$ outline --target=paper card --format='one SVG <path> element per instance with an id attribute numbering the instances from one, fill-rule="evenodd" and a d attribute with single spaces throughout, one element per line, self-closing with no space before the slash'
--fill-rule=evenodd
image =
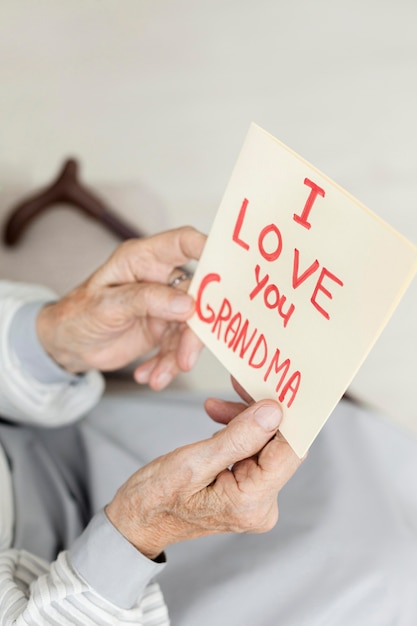
<path id="1" fill-rule="evenodd" d="M 417 269 L 417 248 L 331 180 L 258 126 L 252 124 L 233 172 L 190 287 L 190 293 L 196 298 L 196 312 L 188 324 L 254 399 L 276 398 L 283 407 L 284 417 L 280 430 L 300 458 L 304 455 L 346 389 L 389 318 Z"/>

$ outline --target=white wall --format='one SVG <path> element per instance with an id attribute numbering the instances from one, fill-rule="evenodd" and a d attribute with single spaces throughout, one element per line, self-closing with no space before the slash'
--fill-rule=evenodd
<path id="1" fill-rule="evenodd" d="M 209 226 L 250 120 L 256 121 L 344 185 L 381 214 L 402 225 L 398 213 L 412 212 L 417 139 L 416 108 L 417 39 L 415 33 L 417 6 L 414 0 L 351 0 L 344 2 L 333 0 L 253 0 L 121 0 L 2 0 L 0 6 L 0 109 L 1 115 L 0 178 L 25 179 L 41 184 L 51 176 L 64 155 L 73 153 L 84 160 L 87 179 L 96 182 L 143 182 L 163 199 L 171 213 L 170 222 L 181 223 L 180 209 L 201 226 Z"/>

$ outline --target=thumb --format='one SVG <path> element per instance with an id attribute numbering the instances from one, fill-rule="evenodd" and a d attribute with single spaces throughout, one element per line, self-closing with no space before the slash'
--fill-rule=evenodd
<path id="1" fill-rule="evenodd" d="M 256 454 L 263 448 L 276 432 L 282 419 L 282 411 L 280 405 L 272 400 L 261 400 L 247 408 L 235 418 L 223 429 L 215 434 L 211 439 L 200 442 L 201 448 L 199 452 L 201 461 L 200 467 L 205 474 L 205 478 L 213 479 L 222 471 L 231 465 Z"/>

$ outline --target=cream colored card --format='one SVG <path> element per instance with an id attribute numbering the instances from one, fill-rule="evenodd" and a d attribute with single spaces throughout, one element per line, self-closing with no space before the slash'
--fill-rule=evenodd
<path id="1" fill-rule="evenodd" d="M 304 455 L 349 384 L 386 323 L 417 269 L 417 248 L 324 175 L 258 126 L 252 123 L 233 172 L 190 287 L 190 292 L 196 299 L 196 312 L 188 324 L 254 399 L 275 398 L 282 404 L 285 415 L 280 429 L 299 457 Z"/>

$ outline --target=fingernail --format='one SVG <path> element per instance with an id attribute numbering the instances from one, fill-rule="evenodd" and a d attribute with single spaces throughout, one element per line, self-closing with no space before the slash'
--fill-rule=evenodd
<path id="1" fill-rule="evenodd" d="M 148 382 L 149 378 L 149 373 L 151 373 L 147 370 L 141 370 L 139 371 L 134 373 L 134 377 L 137 383 L 144 384 Z"/>
<path id="2" fill-rule="evenodd" d="M 255 418 L 262 428 L 266 431 L 272 431 L 278 428 L 281 421 L 282 416 L 282 412 L 279 406 L 275 404 L 263 404 L 256 409 L 254 414 Z"/>
<path id="3" fill-rule="evenodd" d="M 183 313 L 187 312 L 191 310 L 193 301 L 191 297 L 186 294 L 177 294 L 170 302 L 170 308 L 171 312 L 176 313 Z"/>
<path id="4" fill-rule="evenodd" d="M 195 365 L 198 359 L 200 352 L 198 351 L 192 351 L 189 356 L 188 361 L 188 365 L 189 369 L 192 369 Z"/>
<path id="5" fill-rule="evenodd" d="M 156 382 L 158 389 L 161 389 L 167 386 L 172 380 L 172 376 L 171 374 L 166 372 L 163 372 L 157 377 Z"/>

